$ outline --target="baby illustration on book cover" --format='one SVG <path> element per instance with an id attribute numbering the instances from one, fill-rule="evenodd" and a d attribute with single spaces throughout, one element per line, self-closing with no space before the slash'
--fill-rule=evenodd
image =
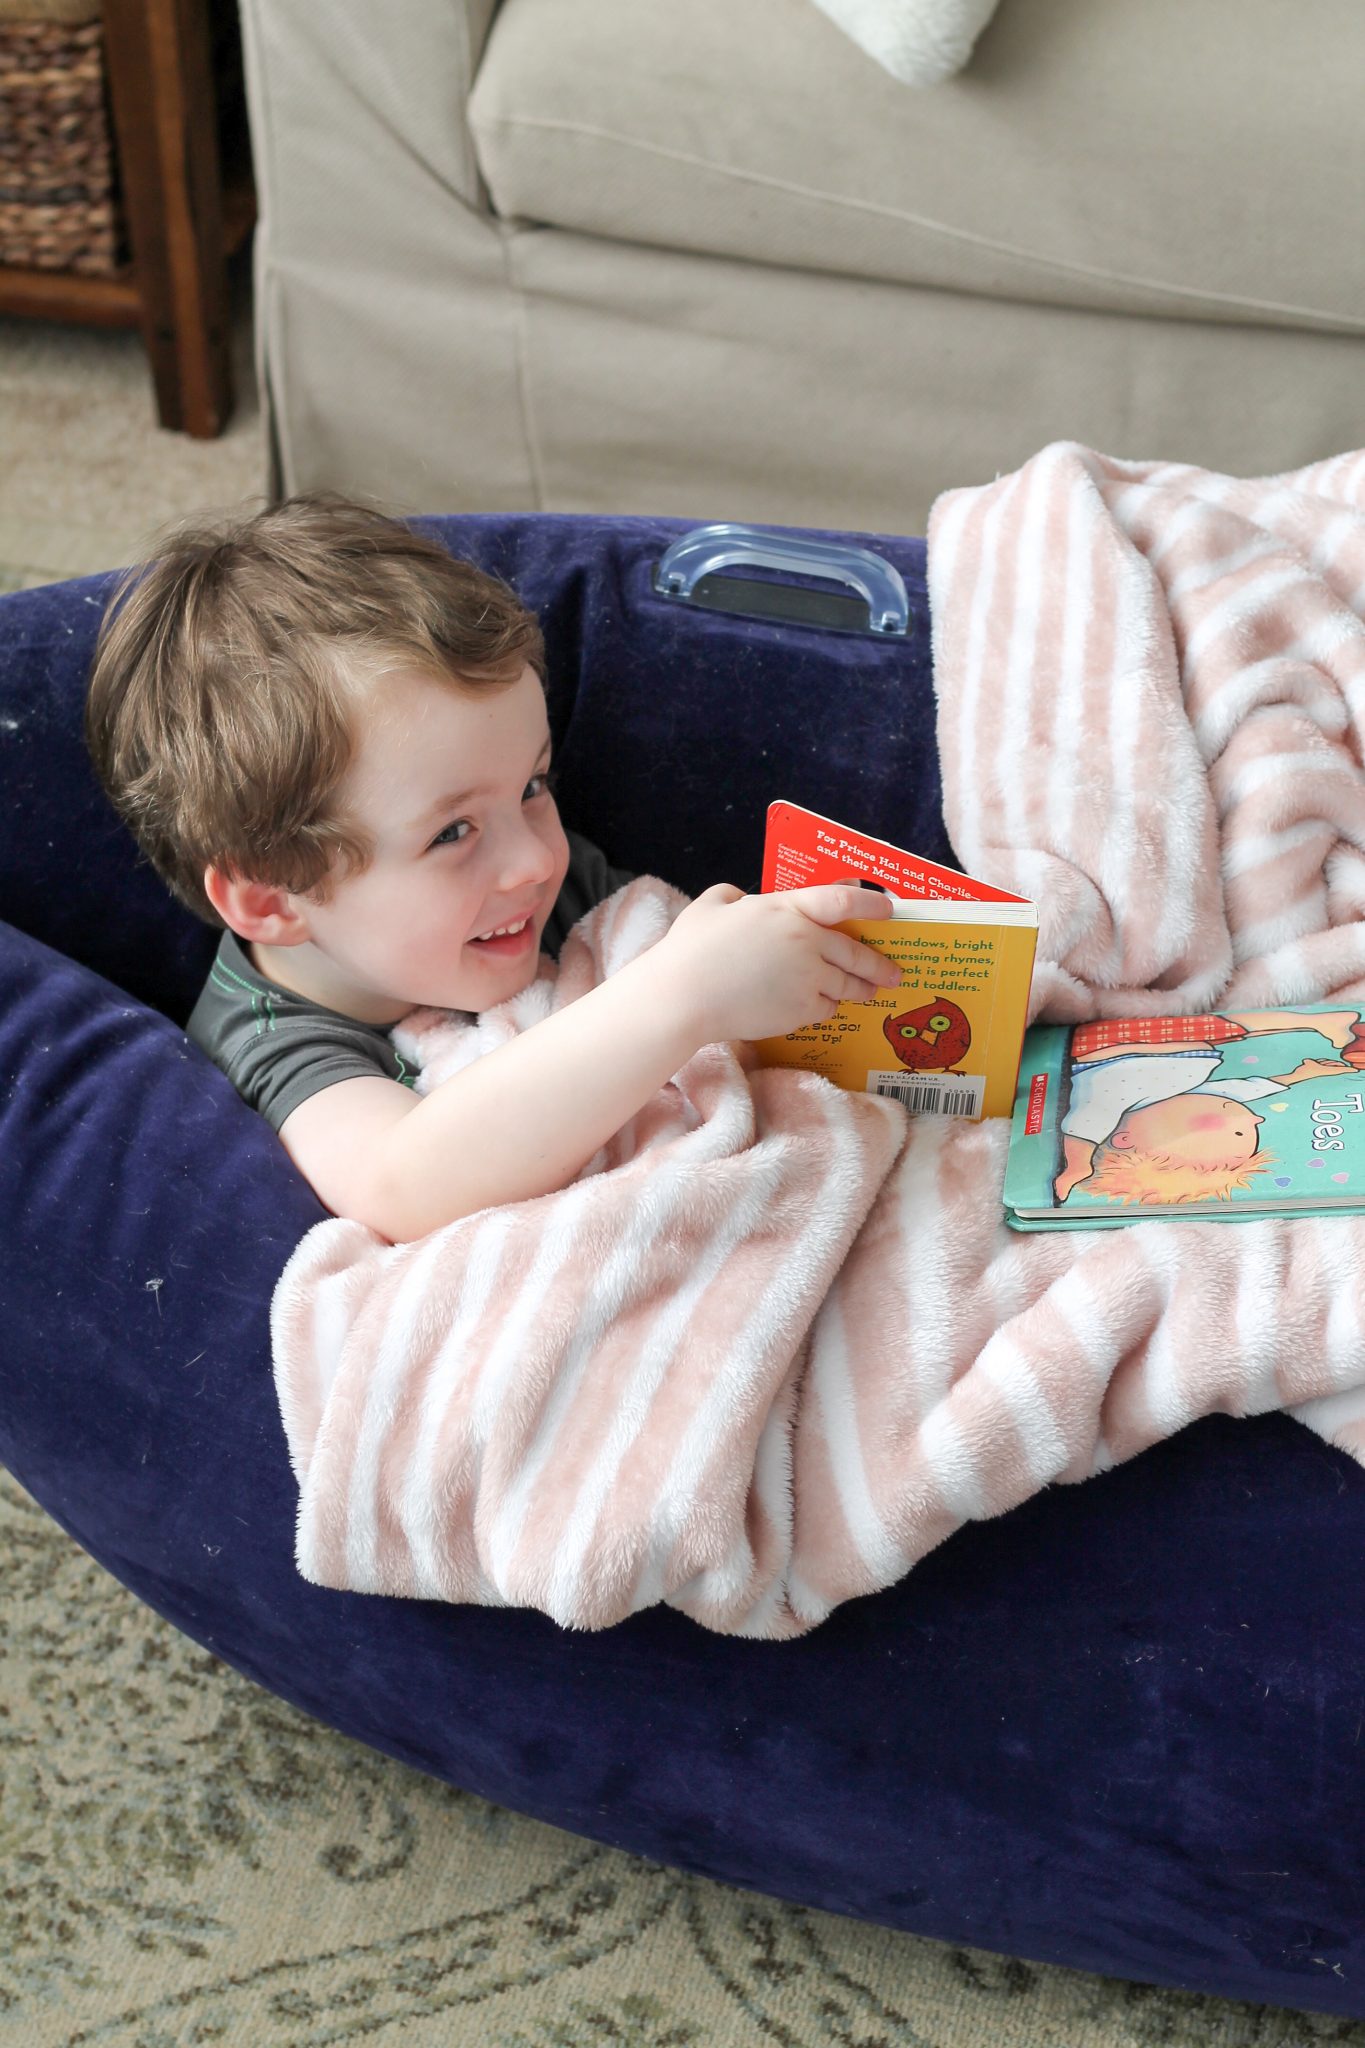
<path id="1" fill-rule="evenodd" d="M 1077 1027 L 1070 1040 L 1069 1102 L 1059 1125 L 1063 1161 L 1052 1185 L 1056 1203 L 1065 1203 L 1072 1190 L 1125 1203 L 1167 1204 L 1226 1199 L 1272 1169 L 1276 1159 L 1263 1145 L 1265 1113 L 1297 1083 L 1358 1072 L 1365 1067 L 1365 1029 L 1359 1009 L 1242 1011 L 1193 1017 L 1109 1020 Z"/>

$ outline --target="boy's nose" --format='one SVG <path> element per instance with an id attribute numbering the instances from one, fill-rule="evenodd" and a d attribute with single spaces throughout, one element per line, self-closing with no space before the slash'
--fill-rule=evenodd
<path id="1" fill-rule="evenodd" d="M 524 821 L 513 833 L 504 847 L 501 878 L 504 888 L 546 881 L 553 871 L 555 863 L 554 849 Z"/>

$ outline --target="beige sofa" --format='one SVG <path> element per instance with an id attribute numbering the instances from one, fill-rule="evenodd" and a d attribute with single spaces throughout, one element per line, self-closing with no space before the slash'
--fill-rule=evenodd
<path id="1" fill-rule="evenodd" d="M 936 492 L 1010 468 L 1048 440 L 1072 436 L 1117 455 L 1174 457 L 1244 473 L 1280 469 L 1365 441 L 1365 10 L 1345 0 L 1003 0 L 962 73 L 927 91 L 897 83 L 805 0 L 242 0 L 260 206 L 257 338 L 277 488 L 360 487 L 406 509 L 643 511 L 903 531 L 921 531 Z"/>

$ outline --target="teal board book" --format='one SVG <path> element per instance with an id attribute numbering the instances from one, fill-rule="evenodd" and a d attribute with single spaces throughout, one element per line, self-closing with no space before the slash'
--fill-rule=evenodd
<path id="1" fill-rule="evenodd" d="M 1365 1211 L 1365 1008 L 1323 1004 L 1192 1016 L 1107 1019 L 1079 1025 L 1033 1027 L 1025 1038 L 1014 1106 L 1004 1192 L 1007 1221 L 1018 1229 L 1092 1228 L 1163 1217 L 1232 1221 L 1258 1216 Z"/>

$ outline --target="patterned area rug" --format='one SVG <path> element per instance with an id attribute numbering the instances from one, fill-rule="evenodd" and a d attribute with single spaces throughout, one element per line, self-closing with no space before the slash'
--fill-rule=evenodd
<path id="1" fill-rule="evenodd" d="M 7 1475 L 0 1474 L 0 2040 L 27 2048 L 299 2048 L 364 2041 L 410 2048 L 750 2048 L 1264 2048 L 1365 2042 L 1364 2025 L 1151 1989 L 959 1949 L 768 1900 L 585 1842 L 435 1782 L 330 1731 L 261 1690 L 172 1630 L 88 1559 Z"/>
<path id="2" fill-rule="evenodd" d="M 236 405 L 225 434 L 210 442 L 158 429 L 148 365 L 137 334 L 0 317 L 0 589 L 26 587 L 125 565 L 139 558 L 149 537 L 172 520 L 216 509 L 263 502 L 266 465 L 253 369 L 249 262 L 243 254 L 233 266 L 233 365 Z"/>

